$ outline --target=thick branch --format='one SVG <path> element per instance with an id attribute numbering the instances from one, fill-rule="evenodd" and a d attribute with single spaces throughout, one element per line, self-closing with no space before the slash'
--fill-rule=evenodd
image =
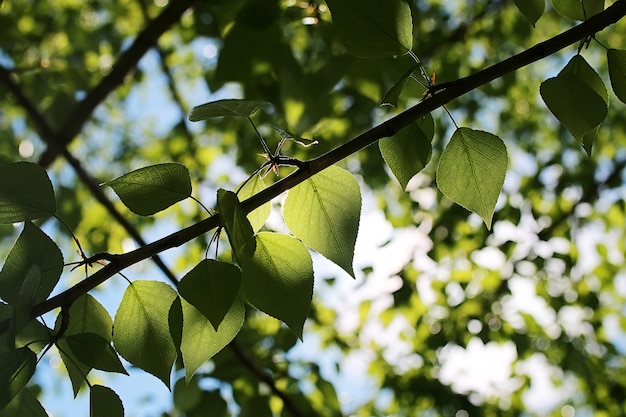
<path id="1" fill-rule="evenodd" d="M 619 21 L 626 13 L 626 0 L 619 0 L 604 11 L 575 27 L 510 58 L 469 76 L 444 85 L 443 90 L 411 108 L 321 156 L 304 163 L 303 167 L 242 203 L 244 210 L 249 212 L 335 163 L 385 137 L 390 137 L 407 125 L 468 92 L 507 74 L 530 64 L 573 44 Z M 219 226 L 221 221 L 218 214 L 128 253 L 113 256 L 110 264 L 68 290 L 35 306 L 31 313 L 34 318 L 74 300 L 102 283 L 119 271 L 168 249 L 179 246 Z M 0 333 L 7 332 L 9 321 L 0 322 Z"/>

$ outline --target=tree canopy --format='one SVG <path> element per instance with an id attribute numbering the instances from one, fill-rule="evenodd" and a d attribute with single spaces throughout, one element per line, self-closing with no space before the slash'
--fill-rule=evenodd
<path id="1" fill-rule="evenodd" d="M 111 0 L 40 2 L 19 0 L 0 2 L 0 86 L 4 99 L 0 114 L 0 300 L 0 416 L 47 416 L 39 379 L 44 362 L 56 357 L 64 365 L 55 377 L 71 385 L 74 394 L 89 392 L 89 416 L 124 416 L 125 405 L 106 377 L 139 368 L 173 391 L 169 416 L 415 416 L 620 415 L 626 413 L 624 302 L 626 298 L 626 0 L 513 0 L 426 2 L 399 0 L 327 0 L 320 2 L 285 0 Z"/>

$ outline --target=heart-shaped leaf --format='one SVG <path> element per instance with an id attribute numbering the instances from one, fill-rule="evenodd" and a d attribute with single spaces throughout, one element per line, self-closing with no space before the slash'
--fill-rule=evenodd
<path id="1" fill-rule="evenodd" d="M 515 4 L 529 22 L 534 27 L 536 22 L 542 15 L 545 9 L 545 0 L 514 0 Z"/>
<path id="2" fill-rule="evenodd" d="M 353 264 L 354 250 L 359 226 L 361 206 L 361 198 L 359 185 L 354 176 L 344 169 L 335 166 L 331 166 L 296 186 L 289 191 L 284 203 L 284 215 L 285 221 L 292 233 L 307 245 L 338 265 L 354 277 Z"/>
<path id="3" fill-rule="evenodd" d="M 310 254 L 302 242 L 292 237 L 276 233 L 262 232 L 256 236 L 257 244 L 257 249 L 252 259 L 244 264 L 242 272 L 242 283 L 245 295 L 248 301 L 258 309 L 286 323 L 289 327 L 298 337 L 302 338 L 303 326 L 310 307 L 313 290 L 313 268 Z"/>
<path id="4" fill-rule="evenodd" d="M 0 178 L 7 180 L 0 181 L 0 224 L 8 224 L 52 216 L 56 213 L 56 205 L 54 193 L 51 182 L 45 170 L 37 164 L 26 162 L 0 164 Z"/>
<path id="5" fill-rule="evenodd" d="M 184 165 L 176 163 L 164 163 L 141 168 L 102 184 L 110 186 L 130 210 L 139 215 L 148 216 L 163 210 L 178 202 L 187 198 L 191 195 L 192 188 L 188 169 Z"/>
<path id="6" fill-rule="evenodd" d="M 463 207 L 479 215 L 490 229 L 491 227 L 493 213 L 505 178 L 508 162 L 506 147 L 500 138 L 490 133 L 466 128 L 458 128 L 441 155 L 437 172 L 437 184 L 442 193 Z"/>
<path id="7" fill-rule="evenodd" d="M 413 24 L 409 5 L 404 0 L 385 0 L 383 4 L 380 0 L 327 0 L 326 2 L 331 12 L 333 21 L 340 38 L 350 53 L 360 57 L 369 58 L 376 58 L 403 55 L 412 49 L 413 41 Z"/>
<path id="8" fill-rule="evenodd" d="M 257 111 L 263 108 L 271 107 L 271 103 L 262 101 L 231 99 L 225 99 L 207 103 L 194 107 L 190 113 L 189 120 L 194 122 L 212 118 L 229 116 L 242 117 L 249 117 Z"/>

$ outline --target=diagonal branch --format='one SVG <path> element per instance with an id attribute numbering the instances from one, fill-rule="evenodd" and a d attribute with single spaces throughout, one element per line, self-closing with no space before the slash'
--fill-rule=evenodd
<path id="1" fill-rule="evenodd" d="M 472 90 L 539 60 L 579 41 L 617 22 L 626 15 L 626 0 L 619 0 L 607 9 L 575 27 L 510 58 L 462 79 L 441 85 L 438 93 L 342 145 L 317 158 L 304 162 L 298 170 L 241 203 L 246 213 L 251 211 L 304 181 L 326 168 L 385 137 L 390 137 L 414 121 Z M 219 215 L 214 215 L 204 220 L 133 251 L 120 255 L 111 255 L 109 264 L 86 279 L 67 290 L 37 305 L 32 309 L 31 316 L 34 318 L 75 299 L 99 285 L 118 272 L 136 263 L 168 249 L 177 247 L 219 226 L 221 222 Z M 0 334 L 8 330 L 9 320 L 0 322 Z"/>

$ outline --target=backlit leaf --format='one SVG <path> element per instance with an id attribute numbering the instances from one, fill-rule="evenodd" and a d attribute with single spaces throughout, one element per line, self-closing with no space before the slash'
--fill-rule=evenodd
<path id="1" fill-rule="evenodd" d="M 429 115 L 410 125 L 401 130 L 391 138 L 384 138 L 379 141 L 379 146 L 382 156 L 403 189 L 404 190 L 412 177 L 424 168 L 429 161 L 432 153 L 431 137 L 427 136 L 426 130 L 432 132 L 433 121 L 431 116 Z M 420 127 L 426 125 L 424 129 Z"/>
<path id="2" fill-rule="evenodd" d="M 608 49 L 607 52 L 607 57 L 609 70 L 609 74 L 612 87 L 615 94 L 623 103 L 626 103 L 626 50 Z"/>
<path id="3" fill-rule="evenodd" d="M 255 175 L 241 187 L 241 185 L 236 188 L 238 191 L 237 195 L 240 201 L 243 201 L 266 188 L 263 178 L 259 175 Z M 271 212 L 271 202 L 267 202 L 246 215 L 251 225 L 254 232 L 257 232 L 265 223 Z"/>
<path id="4" fill-rule="evenodd" d="M 128 374 L 124 368 L 113 348 L 106 339 L 99 335 L 94 333 L 81 333 L 68 336 L 65 339 L 72 353 L 81 363 L 93 368 L 110 372 L 114 372 Z"/>
<path id="5" fill-rule="evenodd" d="M 226 346 L 237 335 L 243 324 L 245 312 L 244 306 L 240 297 L 237 297 L 216 331 L 207 317 L 182 298 L 183 324 L 181 350 L 185 367 L 186 380 L 189 381 L 200 366 Z"/>
<path id="6" fill-rule="evenodd" d="M 284 215 L 285 221 L 292 233 L 307 245 L 338 265 L 354 277 L 353 265 L 354 248 L 358 231 L 361 207 L 361 198 L 359 185 L 354 176 L 344 169 L 335 166 L 331 166 L 291 189 L 288 193 L 284 205 Z"/>
<path id="7" fill-rule="evenodd" d="M 255 249 L 254 231 L 241 206 L 236 194 L 230 191 L 219 189 L 217 193 L 217 201 L 220 215 L 235 257 L 238 263 L 241 264 L 251 257 Z"/>
<path id="8" fill-rule="evenodd" d="M 34 373 L 36 364 L 36 356 L 29 348 L 25 347 L 16 350 L 0 354 L 0 410 L 4 409 L 22 390 L 26 385 Z"/>
<path id="9" fill-rule="evenodd" d="M 9 334 L 10 340 L 14 341 L 17 335 L 31 320 L 31 310 L 35 303 L 35 297 L 40 284 L 42 274 L 38 265 L 31 265 L 24 277 L 16 300 L 14 304 L 13 313 Z"/>
<path id="10" fill-rule="evenodd" d="M 32 392 L 27 388 L 22 390 L 4 409 L 0 411 L 0 417 L 49 417 L 45 410 Z"/>
<path id="11" fill-rule="evenodd" d="M 242 272 L 242 283 L 245 296 L 250 303 L 260 310 L 286 323 L 289 327 L 298 337 L 302 339 L 302 329 L 310 307 L 313 290 L 313 270 L 311 256 L 302 242 L 292 237 L 276 233 L 262 232 L 256 236 L 257 242 L 257 249 L 251 260 L 244 264 Z"/>
<path id="12" fill-rule="evenodd" d="M 186 199 L 191 195 L 192 188 L 188 169 L 184 165 L 176 163 L 164 163 L 137 169 L 103 184 L 111 187 L 129 209 L 135 213 L 144 216 L 148 216 L 165 209 L 179 201 Z"/>
<path id="13" fill-rule="evenodd" d="M 545 9 L 545 0 L 514 0 L 515 4 L 525 17 L 531 24 L 534 28 L 536 22 L 542 15 Z"/>
<path id="14" fill-rule="evenodd" d="M 175 346 L 169 331 L 168 319 L 170 306 L 176 297 L 175 291 L 168 285 L 162 282 L 152 281 L 136 281 L 128 285 L 114 319 L 114 327 L 113 340 L 116 350 L 127 360 L 134 365 L 154 375 L 169 387 L 171 369 L 177 355 Z"/>
<path id="15" fill-rule="evenodd" d="M 595 91 L 604 101 L 608 108 L 609 102 L 609 98 L 607 89 L 601 77 L 597 73 L 586 61 L 581 55 L 578 54 L 573 57 L 570 60 L 560 73 L 561 74 L 571 73 L 575 76 L 582 82 Z"/>
<path id="16" fill-rule="evenodd" d="M 463 207 L 479 215 L 490 229 L 491 226 L 493 214 L 505 177 L 508 164 L 507 150 L 501 139 L 490 133 L 462 127 L 456 130 L 448 144 L 441 155 L 437 172 L 437 184 L 442 193 Z"/>
<path id="17" fill-rule="evenodd" d="M 32 265 L 38 265 L 41 275 L 37 288 L 33 296 L 33 305 L 43 301 L 48 297 L 60 278 L 63 266 L 63 257 L 57 245 L 44 233 L 36 226 L 30 222 L 25 222 L 23 230 L 10 252 L 0 273 L 0 297 L 9 303 L 15 302 L 25 276 Z"/>
<path id="18" fill-rule="evenodd" d="M 178 289 L 181 296 L 209 319 L 216 330 L 231 307 L 240 290 L 241 284 L 241 272 L 235 265 L 208 259 L 205 259 L 184 276 L 179 284 Z"/>
<path id="19" fill-rule="evenodd" d="M 404 0 L 386 0 L 382 2 L 378 0 L 327 0 L 326 2 L 331 12 L 332 18 L 339 36 L 349 52 L 357 56 L 367 58 L 378 58 L 405 54 L 413 47 L 413 24 L 409 5 Z"/>
<path id="20" fill-rule="evenodd" d="M 0 164 L 0 178 L 7 180 L 0 181 L 0 224 L 9 224 L 17 222 L 53 216 L 57 210 L 53 188 L 45 170 L 37 164 L 26 162 Z"/>
<path id="21" fill-rule="evenodd" d="M 573 20 L 585 20 L 594 15 L 604 10 L 604 0 L 552 0 L 553 7 L 557 12 L 563 16 Z"/>
<path id="22" fill-rule="evenodd" d="M 124 417 L 124 410 L 123 405 L 118 395 L 112 390 L 110 388 L 99 385 L 93 385 L 90 389 L 90 417 Z"/>
<path id="23" fill-rule="evenodd" d="M 225 99 L 207 103 L 205 104 L 194 107 L 191 112 L 189 118 L 190 121 L 199 121 L 212 118 L 228 116 L 243 117 L 249 117 L 257 111 L 263 108 L 270 107 L 272 103 L 261 101 L 234 99 Z"/>
<path id="24" fill-rule="evenodd" d="M 407 82 L 415 71 L 419 68 L 419 63 L 418 65 L 412 66 L 402 77 L 399 81 L 395 83 L 392 87 L 385 95 L 380 105 L 389 105 L 397 108 L 397 104 L 399 97 Z"/>

